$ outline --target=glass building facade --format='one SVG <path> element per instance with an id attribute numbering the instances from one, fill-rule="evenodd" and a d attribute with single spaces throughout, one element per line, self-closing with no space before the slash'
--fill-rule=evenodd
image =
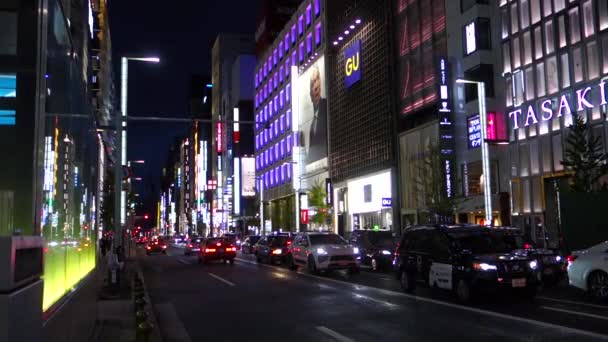
<path id="1" fill-rule="evenodd" d="M 501 27 L 504 78 L 506 93 L 506 110 L 509 124 L 511 193 L 514 222 L 520 221 L 525 225 L 543 224 L 543 213 L 551 209 L 546 206 L 549 180 L 563 176 L 565 171 L 562 162 L 566 148 L 565 141 L 574 115 L 579 115 L 591 125 L 593 136 L 601 137 L 605 148 L 607 131 L 603 81 L 608 71 L 608 2 L 599 0 L 501 0 L 499 4 L 502 18 Z"/>

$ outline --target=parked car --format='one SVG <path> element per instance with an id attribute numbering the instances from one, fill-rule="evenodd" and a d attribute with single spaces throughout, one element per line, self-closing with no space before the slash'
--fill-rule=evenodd
<path id="1" fill-rule="evenodd" d="M 567 266 L 567 259 L 556 250 L 541 248 L 537 248 L 531 243 L 524 243 L 524 248 L 514 252 L 526 255 L 533 259 L 538 261 L 538 273 L 544 286 L 549 286 L 555 285 L 565 278 Z"/>
<path id="2" fill-rule="evenodd" d="M 148 238 L 146 236 L 143 236 L 139 237 L 136 241 L 136 245 L 146 245 L 148 241 Z"/>
<path id="3" fill-rule="evenodd" d="M 527 298 L 533 299 L 537 293 L 538 279 L 538 261 L 526 255 L 514 252 L 522 245 L 521 231 L 510 228 L 491 228 L 473 225 L 423 225 L 406 228 L 395 254 L 394 264 L 397 276 L 404 291 L 412 293 L 418 285 L 454 291 L 460 300 L 469 302 L 479 291 L 492 292 L 503 290 L 512 290 Z"/>
<path id="4" fill-rule="evenodd" d="M 572 254 L 567 258 L 568 262 L 567 271 L 570 285 L 576 287 L 585 291 L 597 299 L 608 300 L 608 240 L 585 250 L 572 252 Z"/>
<path id="5" fill-rule="evenodd" d="M 390 269 L 396 244 L 394 235 L 391 231 L 385 230 L 356 230 L 353 231 L 349 240 L 350 244 L 358 250 L 358 259 L 362 265 L 369 265 L 374 271 L 382 269 Z"/>
<path id="6" fill-rule="evenodd" d="M 357 255 L 353 246 L 337 234 L 310 232 L 297 234 L 288 251 L 289 254 L 286 260 L 289 267 L 295 270 L 299 267 L 307 267 L 311 273 L 317 273 L 323 270 L 336 270 L 345 269 L 352 273 L 358 273 L 360 269 L 360 262 L 356 259 Z"/>
<path id="7" fill-rule="evenodd" d="M 152 239 L 146 246 L 146 254 L 149 255 L 153 253 L 159 253 L 166 254 L 167 244 L 165 240 L 161 239 Z"/>
<path id="8" fill-rule="evenodd" d="M 254 250 L 254 246 L 258 241 L 261 237 L 261 236 L 256 235 L 253 235 L 246 237 L 242 244 L 241 245 L 241 249 L 242 253 L 247 253 L 251 254 Z"/>
<path id="9" fill-rule="evenodd" d="M 202 241 L 202 238 L 198 237 L 194 237 L 190 239 L 190 240 L 186 245 L 186 246 L 183 253 L 187 256 L 193 255 L 192 254 L 200 251 L 200 245 Z"/>
<path id="10" fill-rule="evenodd" d="M 202 241 L 200 250 L 198 254 L 198 262 L 206 264 L 210 261 L 221 260 L 225 263 L 228 262 L 233 265 L 236 254 L 237 246 L 229 239 L 223 238 L 207 238 Z"/>
<path id="11" fill-rule="evenodd" d="M 223 234 L 223 237 L 230 240 L 238 247 L 240 246 L 242 242 L 240 233 L 227 233 Z"/>
<path id="12" fill-rule="evenodd" d="M 290 237 L 283 235 L 273 235 L 266 237 L 259 240 L 257 249 L 256 258 L 257 262 L 261 262 L 264 261 L 270 264 L 284 264 L 289 253 L 289 247 L 292 243 L 292 239 Z"/>

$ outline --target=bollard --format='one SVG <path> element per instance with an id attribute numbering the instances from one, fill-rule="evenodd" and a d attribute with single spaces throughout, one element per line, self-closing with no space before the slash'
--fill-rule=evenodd
<path id="1" fill-rule="evenodd" d="M 135 300 L 135 311 L 142 310 L 143 310 L 146 304 L 146 300 L 142 298 L 140 298 Z"/>
<path id="2" fill-rule="evenodd" d="M 144 321 L 137 326 L 136 333 L 136 341 L 139 342 L 147 342 L 149 338 L 149 336 L 154 326 L 153 324 L 147 321 Z"/>
<path id="3" fill-rule="evenodd" d="M 134 294 L 134 299 L 135 301 L 139 299 L 144 299 L 145 301 L 144 296 L 146 295 L 142 292 L 138 292 Z"/>

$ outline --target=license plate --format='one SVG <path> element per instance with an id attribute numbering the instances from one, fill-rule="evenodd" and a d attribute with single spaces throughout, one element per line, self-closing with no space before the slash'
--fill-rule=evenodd
<path id="1" fill-rule="evenodd" d="M 512 287 L 517 288 L 521 287 L 525 287 L 526 285 L 526 279 L 524 278 L 519 278 L 517 279 L 512 279 Z"/>

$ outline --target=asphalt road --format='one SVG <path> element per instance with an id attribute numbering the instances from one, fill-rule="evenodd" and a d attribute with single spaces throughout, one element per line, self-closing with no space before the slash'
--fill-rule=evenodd
<path id="1" fill-rule="evenodd" d="M 482 299 L 481 304 L 461 305 L 448 292 L 417 290 L 415 295 L 403 294 L 392 274 L 364 272 L 351 276 L 341 272 L 319 276 L 289 270 L 281 267 L 257 264 L 251 255 L 239 255 L 234 265 L 218 263 L 198 265 L 196 257 L 185 257 L 181 249 L 171 246 L 167 255 L 138 256 L 163 335 L 167 341 L 427 341 L 553 341 L 593 341 L 608 340 L 608 306 L 587 301 L 578 293 L 562 290 L 553 290 L 542 293 L 533 304 L 508 296 Z"/>

